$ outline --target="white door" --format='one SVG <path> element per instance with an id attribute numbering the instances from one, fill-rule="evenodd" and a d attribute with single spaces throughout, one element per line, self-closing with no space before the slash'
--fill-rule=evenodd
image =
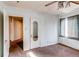
<path id="1" fill-rule="evenodd" d="M 39 36 L 39 29 L 37 28 L 39 28 L 38 24 L 39 25 L 37 20 L 33 19 L 31 19 L 31 49 L 40 47 L 40 43 Z"/>
<path id="2" fill-rule="evenodd" d="M 4 48 L 3 52 L 4 50 L 3 55 L 4 57 L 8 57 L 9 55 L 9 20 L 7 19 L 9 19 L 7 15 L 6 14 L 5 12 L 4 14 Z"/>

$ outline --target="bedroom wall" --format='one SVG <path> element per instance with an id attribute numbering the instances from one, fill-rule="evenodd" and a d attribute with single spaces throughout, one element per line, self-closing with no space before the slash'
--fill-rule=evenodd
<path id="1" fill-rule="evenodd" d="M 30 48 L 30 17 L 34 18 L 35 19 L 39 20 L 39 35 L 40 43 L 40 47 L 42 47 L 54 44 L 58 43 L 57 39 L 58 39 L 57 35 L 58 37 L 57 32 L 57 27 L 58 19 L 58 15 L 53 15 L 45 13 L 37 12 L 38 11 L 29 10 L 25 9 L 27 10 L 23 9 L 19 9 L 14 7 L 5 7 L 5 13 L 4 17 L 5 15 L 4 20 L 4 24 L 5 22 L 4 27 L 5 27 L 4 30 L 5 37 L 4 35 L 5 38 L 3 39 L 6 40 L 6 39 L 9 40 L 9 35 L 8 31 L 9 33 L 8 25 L 9 27 L 8 20 L 8 16 L 19 16 L 23 17 L 23 23 L 24 21 L 23 26 L 24 24 L 23 29 L 24 33 L 23 31 L 24 36 L 24 40 L 23 38 L 24 41 L 24 45 L 23 43 L 24 47 L 24 51 L 27 50 L 31 49 Z M 7 50 L 9 49 L 5 50 L 7 48 L 4 48 L 5 52 L 4 56 L 7 56 L 9 53 L 5 51 L 9 51 Z M 8 36 L 6 36 L 7 33 Z M 7 45 L 9 45 L 8 43 Z"/>
<path id="2" fill-rule="evenodd" d="M 22 36 L 23 32 L 22 34 L 23 29 L 22 31 L 23 26 L 23 22 L 18 20 L 18 19 L 13 18 L 9 18 L 10 22 L 9 20 L 10 26 L 9 24 L 10 28 L 9 26 L 10 30 L 8 31 L 10 31 L 9 35 L 10 33 L 10 40 L 12 41 L 17 40 L 23 38 L 23 34 Z"/>
<path id="3" fill-rule="evenodd" d="M 15 40 L 22 39 L 22 35 L 23 37 L 22 33 L 23 35 L 22 30 L 23 32 L 22 27 L 23 29 L 22 23 L 23 25 L 22 21 L 20 21 L 16 20 L 15 23 L 14 28 L 16 29 L 14 30 L 15 32 L 14 31 L 15 35 L 14 33 L 15 39 L 14 37 Z"/>

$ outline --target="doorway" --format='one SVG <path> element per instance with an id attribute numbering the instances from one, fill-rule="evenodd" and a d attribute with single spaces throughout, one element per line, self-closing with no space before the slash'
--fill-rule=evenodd
<path id="1" fill-rule="evenodd" d="M 10 41 L 9 53 L 14 51 L 14 49 L 15 51 L 17 47 L 18 49 L 18 47 L 22 49 L 23 51 L 23 17 L 10 16 L 9 17 L 9 43 Z"/>
<path id="2" fill-rule="evenodd" d="M 39 29 L 38 23 L 39 22 L 35 19 L 31 19 L 31 49 L 40 47 L 40 43 L 39 36 L 39 30 L 38 27 Z"/>

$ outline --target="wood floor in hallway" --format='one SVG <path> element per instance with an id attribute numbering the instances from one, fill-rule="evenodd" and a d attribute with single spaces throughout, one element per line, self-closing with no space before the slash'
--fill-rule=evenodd
<path id="1" fill-rule="evenodd" d="M 73 49 L 59 44 L 54 44 L 56 45 L 53 45 L 45 47 L 37 48 L 27 51 L 22 51 L 22 50 L 18 45 L 17 48 L 15 48 L 11 51 L 10 52 L 9 57 L 79 57 L 79 51 Z"/>

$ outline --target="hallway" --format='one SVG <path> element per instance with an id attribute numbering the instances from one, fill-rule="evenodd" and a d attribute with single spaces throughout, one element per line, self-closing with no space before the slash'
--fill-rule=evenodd
<path id="1" fill-rule="evenodd" d="M 22 51 L 22 50 L 18 45 L 17 48 L 13 49 L 13 51 L 11 51 L 9 57 L 79 57 L 79 51 L 76 50 L 65 46 L 58 44 L 53 45 L 45 47 L 37 48 L 24 52 L 26 51 Z"/>

